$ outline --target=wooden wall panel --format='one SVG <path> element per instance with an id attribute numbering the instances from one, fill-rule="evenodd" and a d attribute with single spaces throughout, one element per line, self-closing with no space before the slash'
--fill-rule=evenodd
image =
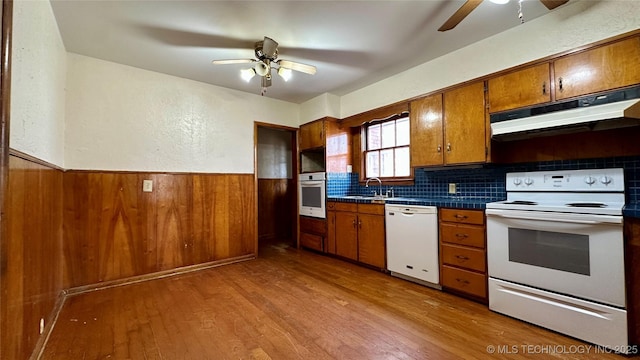
<path id="1" fill-rule="evenodd" d="M 74 287 L 123 278 L 254 253 L 255 245 L 255 217 L 254 182 L 252 174 L 169 174 L 69 171 L 64 174 L 64 207 L 65 287 Z M 142 192 L 142 184 L 144 179 L 153 180 L 153 192 Z"/>
<path id="2" fill-rule="evenodd" d="M 52 320 L 50 316 L 63 287 L 62 242 L 62 171 L 16 157 L 11 155 L 9 162 L 8 187 L 6 217 L 8 225 L 5 251 L 2 255 L 2 279 L 1 284 L 3 297 L 2 312 L 2 359 L 27 359 L 39 338 L 39 324 L 41 318 L 48 322 Z"/>
<path id="3" fill-rule="evenodd" d="M 294 238 L 293 233 L 293 223 L 295 211 L 294 195 L 297 190 L 295 182 L 291 179 L 258 179 L 258 232 L 260 240 L 270 240 L 274 239 L 283 240 L 291 240 Z"/>

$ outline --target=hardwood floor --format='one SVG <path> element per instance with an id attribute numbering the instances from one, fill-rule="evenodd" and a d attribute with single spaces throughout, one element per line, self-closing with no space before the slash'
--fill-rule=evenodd
<path id="1" fill-rule="evenodd" d="M 377 359 L 415 359 L 550 358 L 549 351 L 563 352 L 552 357 L 566 359 L 623 359 L 618 355 L 597 353 L 591 345 L 492 312 L 484 305 L 398 279 L 378 272 L 306 251 L 279 246 L 263 247 L 258 259 L 177 276 L 76 295 L 68 298 L 42 355 L 43 359 Z M 487 346 L 494 346 L 503 353 L 488 353 Z M 580 351 L 588 354 L 571 354 Z"/>

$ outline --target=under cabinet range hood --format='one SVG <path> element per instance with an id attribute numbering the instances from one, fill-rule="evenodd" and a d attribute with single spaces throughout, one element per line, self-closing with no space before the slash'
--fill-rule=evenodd
<path id="1" fill-rule="evenodd" d="M 490 116 L 492 135 L 492 139 L 503 141 L 523 139 L 532 137 L 586 131 L 602 130 L 640 125 L 640 85 L 632 88 L 606 93 L 584 97 L 570 101 L 558 102 L 542 106 L 494 114 Z"/>

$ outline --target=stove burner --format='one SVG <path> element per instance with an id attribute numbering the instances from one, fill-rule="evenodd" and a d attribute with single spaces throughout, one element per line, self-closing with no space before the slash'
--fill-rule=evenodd
<path id="1" fill-rule="evenodd" d="M 537 202 L 521 200 L 514 200 L 516 201 L 506 202 L 503 204 L 518 205 L 535 205 L 539 204 Z"/>
<path id="2" fill-rule="evenodd" d="M 606 204 L 600 203 L 588 203 L 583 202 L 579 203 L 570 203 L 566 204 L 566 206 L 571 207 L 582 207 L 599 208 L 603 208 L 607 206 Z"/>

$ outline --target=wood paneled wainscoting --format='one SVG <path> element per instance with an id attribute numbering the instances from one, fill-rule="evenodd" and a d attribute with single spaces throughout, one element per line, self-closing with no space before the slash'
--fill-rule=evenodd
<path id="1" fill-rule="evenodd" d="M 258 179 L 258 221 L 259 227 L 258 232 L 260 240 L 284 240 L 291 244 L 295 245 L 293 216 L 296 212 L 296 205 L 294 197 L 297 190 L 295 180 L 291 179 Z"/>
<path id="2" fill-rule="evenodd" d="M 255 254 L 256 244 L 256 204 L 253 174 L 174 174 L 86 171 L 69 171 L 64 173 L 64 286 L 69 288 L 105 282 L 198 264 Z M 143 192 L 143 180 L 153 180 L 153 192 Z"/>
<path id="3" fill-rule="evenodd" d="M 2 318 L 2 359 L 28 359 L 40 338 L 40 319 L 44 319 L 46 326 L 51 322 L 57 302 L 63 288 L 62 217 L 62 194 L 63 170 L 42 163 L 11 155 L 9 161 L 7 204 L 5 216 L 7 223 L 7 237 L 2 239 L 3 245 L 1 264 Z"/>

